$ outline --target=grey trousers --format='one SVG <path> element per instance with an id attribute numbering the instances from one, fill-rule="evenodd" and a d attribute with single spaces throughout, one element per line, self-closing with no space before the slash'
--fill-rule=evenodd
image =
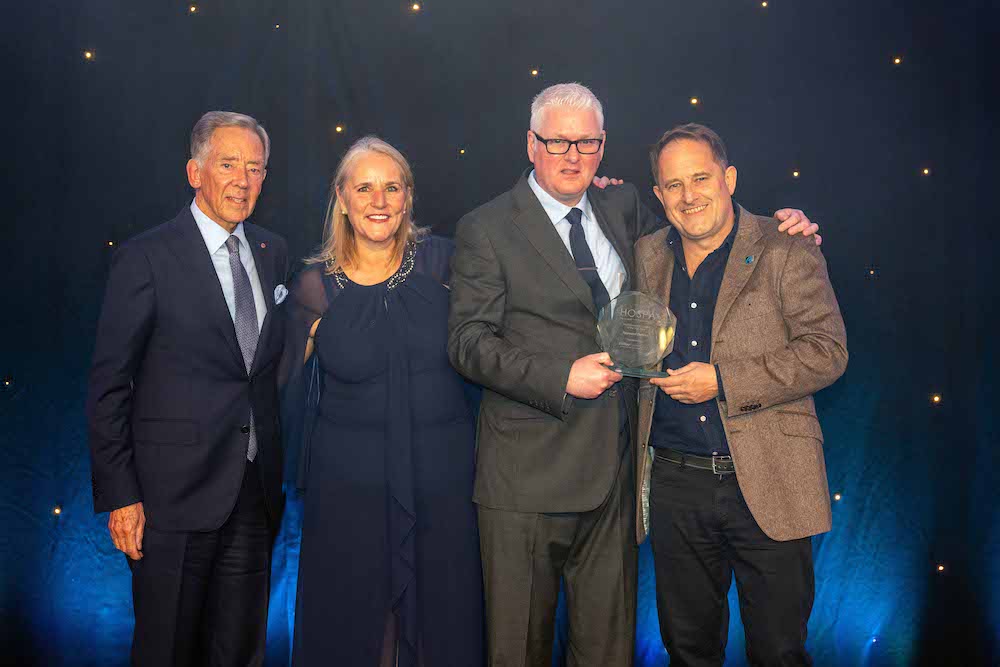
<path id="1" fill-rule="evenodd" d="M 576 513 L 520 513 L 479 506 L 479 526 L 485 590 L 489 662 L 490 667 L 550 667 L 560 580 L 564 578 L 569 626 L 566 660 L 567 667 L 631 667 L 634 655 L 638 550 L 634 537 L 634 488 L 630 448 L 626 448 L 616 479 L 605 501 L 592 511 Z"/>

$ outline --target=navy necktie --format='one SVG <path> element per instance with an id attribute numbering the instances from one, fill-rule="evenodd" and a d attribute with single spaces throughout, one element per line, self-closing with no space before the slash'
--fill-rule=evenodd
<path id="1" fill-rule="evenodd" d="M 259 332 L 253 292 L 249 278 L 240 258 L 239 238 L 232 234 L 227 240 L 226 245 L 229 252 L 229 261 L 233 279 L 235 302 L 235 330 L 247 371 L 250 374 L 258 341 Z M 250 421 L 250 430 L 247 454 L 247 459 L 253 461 L 257 453 L 256 430 L 251 406 Z"/>
<path id="2" fill-rule="evenodd" d="M 599 311 L 610 302 L 609 294 L 599 275 L 591 250 L 587 242 L 582 223 L 582 211 L 578 208 L 572 208 L 566 217 L 571 226 L 570 235 L 570 246 L 577 268 L 585 282 L 589 285 L 595 306 Z"/>

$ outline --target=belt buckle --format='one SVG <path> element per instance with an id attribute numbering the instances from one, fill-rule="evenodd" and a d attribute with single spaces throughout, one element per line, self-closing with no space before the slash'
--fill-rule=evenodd
<path id="1" fill-rule="evenodd" d="M 732 456 L 722 456 L 712 455 L 712 473 L 721 477 L 724 474 L 729 474 L 734 472 L 734 469 L 722 470 L 718 468 L 719 464 L 728 464 L 731 468 L 732 464 Z"/>

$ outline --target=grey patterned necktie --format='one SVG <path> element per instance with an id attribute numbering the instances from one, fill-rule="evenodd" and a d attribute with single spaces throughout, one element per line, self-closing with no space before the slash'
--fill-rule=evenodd
<path id="1" fill-rule="evenodd" d="M 258 341 L 259 332 L 253 292 L 248 275 L 241 261 L 239 238 L 232 234 L 226 241 L 233 280 L 235 300 L 235 329 L 248 374 L 251 370 Z M 256 430 L 251 406 L 249 439 L 246 459 L 253 461 L 257 453 Z"/>

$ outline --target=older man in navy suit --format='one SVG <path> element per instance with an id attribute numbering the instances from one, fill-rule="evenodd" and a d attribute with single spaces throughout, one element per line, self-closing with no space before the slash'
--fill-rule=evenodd
<path id="1" fill-rule="evenodd" d="M 113 261 L 99 324 L 89 384 L 88 412 L 95 512 L 110 512 L 109 529 L 114 545 L 126 554 L 132 573 L 135 619 L 132 659 L 136 665 L 258 665 L 263 664 L 271 549 L 283 509 L 276 376 L 284 328 L 274 321 L 286 268 L 286 245 L 284 239 L 247 222 L 264 182 L 269 151 L 269 135 L 255 119 L 241 114 L 213 111 L 204 115 L 193 128 L 187 175 L 196 197 L 175 218 L 124 243 Z"/>

